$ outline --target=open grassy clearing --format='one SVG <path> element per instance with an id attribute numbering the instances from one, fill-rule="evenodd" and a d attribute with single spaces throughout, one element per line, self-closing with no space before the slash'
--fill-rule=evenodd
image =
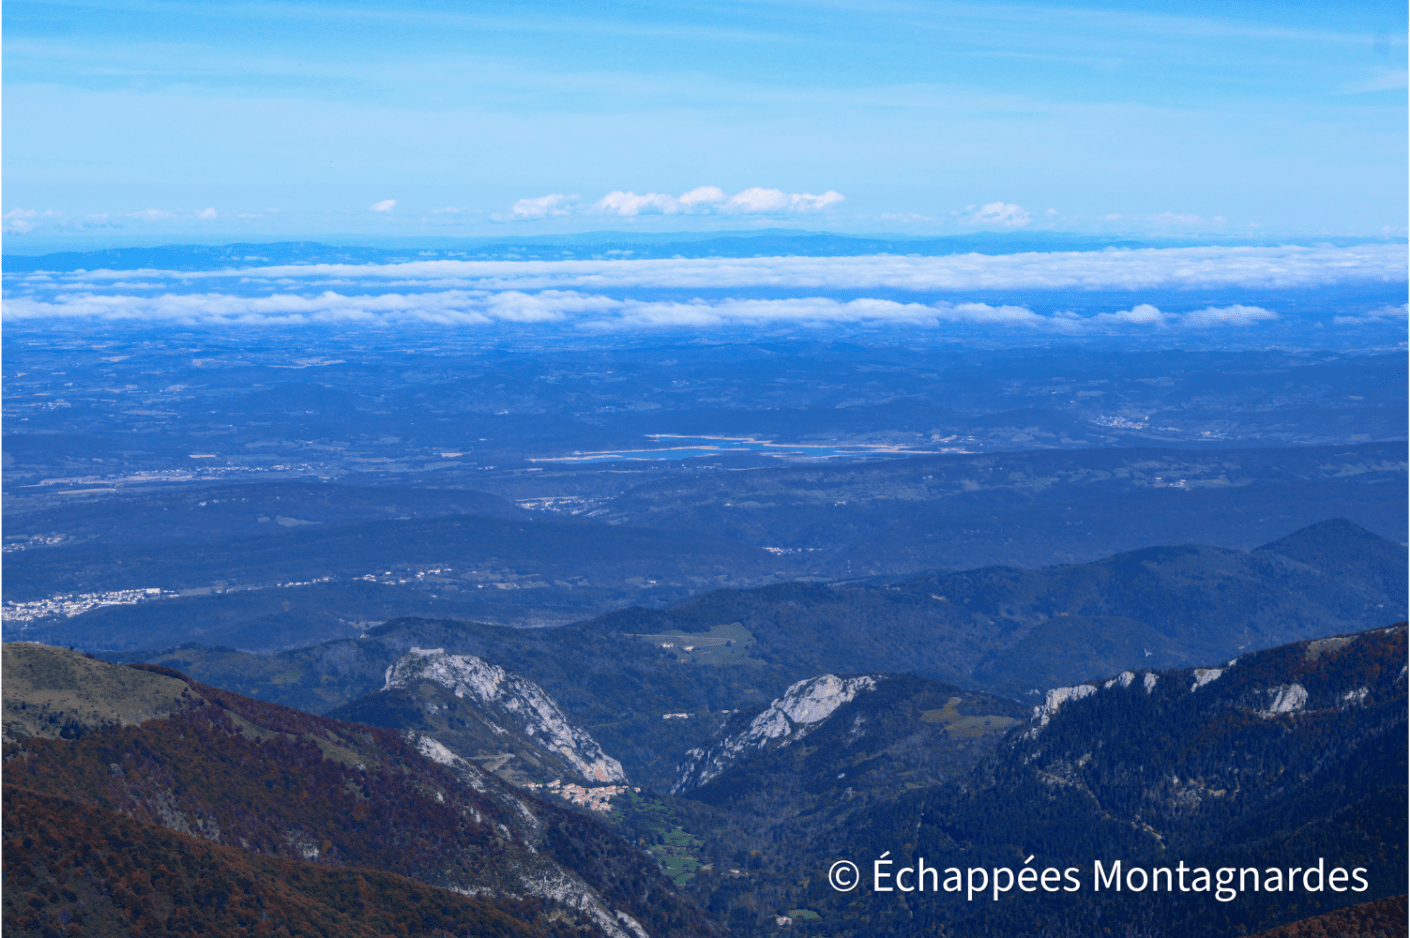
<path id="1" fill-rule="evenodd" d="M 697 663 L 724 665 L 754 664 L 762 663 L 750 658 L 748 649 L 756 643 L 752 633 L 738 622 L 712 626 L 707 633 L 689 633 L 679 629 L 674 629 L 652 634 L 635 634 L 631 636 L 655 644 L 682 661 Z"/>

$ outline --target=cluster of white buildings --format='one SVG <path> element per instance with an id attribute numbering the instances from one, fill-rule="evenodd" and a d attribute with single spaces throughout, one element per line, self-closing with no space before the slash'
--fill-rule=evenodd
<path id="1" fill-rule="evenodd" d="M 0 612 L 6 625 L 19 624 L 22 628 L 35 621 L 52 617 L 73 617 L 102 606 L 132 604 L 160 598 L 164 592 L 161 588 L 146 588 L 90 593 L 62 594 L 31 602 L 4 602 Z"/>

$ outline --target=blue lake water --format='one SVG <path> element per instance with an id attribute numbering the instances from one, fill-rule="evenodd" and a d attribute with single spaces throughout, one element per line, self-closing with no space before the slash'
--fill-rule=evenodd
<path id="1" fill-rule="evenodd" d="M 884 445 L 851 444 L 837 445 L 783 444 L 764 440 L 660 435 L 651 438 L 660 444 L 659 448 L 576 453 L 571 456 L 533 460 L 537 462 L 588 463 L 628 460 L 681 460 L 735 453 L 753 453 L 787 459 L 824 459 L 838 457 L 877 457 L 917 455 L 927 451 L 906 450 Z"/>

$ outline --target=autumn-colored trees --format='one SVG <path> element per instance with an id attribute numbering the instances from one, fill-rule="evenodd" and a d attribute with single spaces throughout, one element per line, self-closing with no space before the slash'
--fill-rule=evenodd
<path id="1" fill-rule="evenodd" d="M 501 938 L 559 932 L 539 903 L 472 899 L 388 873 L 364 869 L 328 867 L 247 853 L 128 818 L 107 809 L 8 786 L 4 789 L 4 930 L 15 935 L 226 936 L 302 935 L 332 938 L 380 938 L 390 934 L 435 938 Z"/>

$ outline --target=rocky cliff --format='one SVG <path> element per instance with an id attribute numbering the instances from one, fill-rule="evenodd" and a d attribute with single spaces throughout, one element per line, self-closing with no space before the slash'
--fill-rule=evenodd
<path id="1" fill-rule="evenodd" d="M 418 729 L 433 736 L 463 757 L 474 759 L 515 782 L 546 782 L 559 777 L 600 785 L 626 782 L 627 778 L 619 761 L 605 753 L 589 732 L 569 721 L 555 700 L 536 683 L 470 654 L 448 654 L 442 649 L 413 649 L 388 667 L 382 692 L 333 714 L 341 718 L 403 728 L 413 725 L 404 717 L 390 723 L 375 716 L 379 708 L 417 709 Z"/>
<path id="2" fill-rule="evenodd" d="M 773 701 L 743 727 L 703 747 L 690 750 L 682 761 L 672 793 L 679 794 L 706 784 L 748 757 L 799 741 L 843 705 L 877 686 L 877 678 L 870 676 L 842 678 L 832 674 L 825 674 L 792 684 L 782 697 Z"/>

